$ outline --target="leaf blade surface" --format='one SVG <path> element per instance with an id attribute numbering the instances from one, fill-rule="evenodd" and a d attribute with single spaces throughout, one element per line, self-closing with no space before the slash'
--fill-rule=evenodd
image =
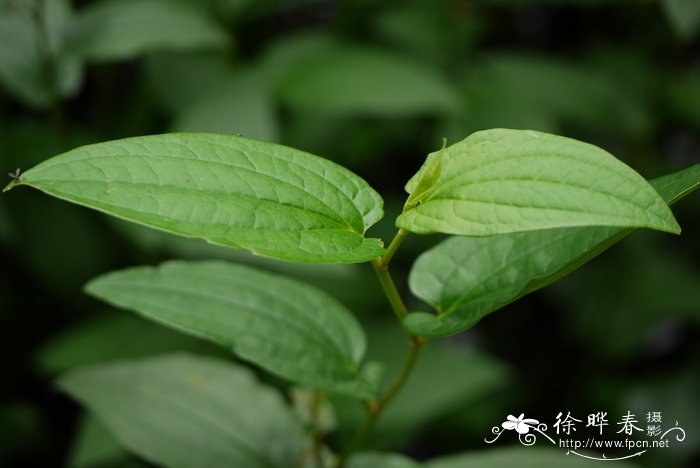
<path id="1" fill-rule="evenodd" d="M 29 185 L 53 196 L 151 227 L 188 237 L 198 237 L 223 246 L 246 249 L 264 256 L 306 263 L 354 263 L 368 261 L 382 254 L 381 240 L 364 238 L 364 231 L 382 217 L 382 199 L 363 179 L 331 161 L 291 148 L 232 135 L 183 133 L 130 138 L 81 147 L 50 159 L 27 171 L 15 185 Z"/>
<path id="2" fill-rule="evenodd" d="M 367 397 L 373 392 L 359 374 L 359 367 L 365 351 L 365 336 L 354 316 L 343 306 L 320 290 L 296 280 L 250 267 L 214 261 L 204 262 L 175 261 L 156 267 L 136 267 L 106 274 L 88 283 L 87 292 L 116 306 L 134 311 L 145 317 L 180 331 L 215 343 L 232 351 L 237 355 L 278 375 L 310 387 Z"/>

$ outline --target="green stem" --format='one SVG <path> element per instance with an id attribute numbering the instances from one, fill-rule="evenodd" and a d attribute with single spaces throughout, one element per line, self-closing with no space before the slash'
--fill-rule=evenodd
<path id="1" fill-rule="evenodd" d="M 400 372 L 384 394 L 377 400 L 365 400 L 365 404 L 367 408 L 367 416 L 363 424 L 354 435 L 339 457 L 336 461 L 334 468 L 343 468 L 349 458 L 364 442 L 371 432 L 377 420 L 389 404 L 396 396 L 404 386 L 414 367 L 420 352 L 421 346 L 426 341 L 422 338 L 413 336 L 409 340 L 409 349 Z"/>
<path id="2" fill-rule="evenodd" d="M 381 257 L 371 262 L 376 274 L 385 294 L 385 295 L 400 322 L 404 317 L 408 315 L 408 310 L 388 270 L 388 265 L 382 262 Z"/>
<path id="3" fill-rule="evenodd" d="M 381 258 L 382 263 L 387 266 L 391 260 L 393 256 L 409 233 L 410 232 L 400 228 L 395 236 L 391 242 L 385 253 Z"/>
<path id="4" fill-rule="evenodd" d="M 400 229 L 391 242 L 384 255 L 371 261 L 373 267 L 385 294 L 395 314 L 400 321 L 408 314 L 408 310 L 389 272 L 389 263 L 403 241 L 408 234 L 408 230 Z"/>
<path id="5" fill-rule="evenodd" d="M 336 461 L 334 468 L 342 468 L 352 454 L 360 447 L 371 432 L 376 422 L 382 413 L 404 386 L 414 367 L 420 352 L 420 348 L 426 339 L 409 334 L 408 344 L 409 348 L 400 372 L 382 396 L 376 400 L 368 399 L 364 401 L 367 411 L 367 416 L 363 424 L 359 428 Z M 384 256 L 377 258 L 371 262 L 387 299 L 400 322 L 408 314 L 408 310 L 389 272 L 389 264 L 393 256 L 409 232 L 400 228 L 396 235 L 390 244 Z"/>
<path id="6" fill-rule="evenodd" d="M 311 446 L 307 451 L 302 454 L 295 464 L 295 468 L 301 468 L 307 465 L 311 460 L 316 468 L 325 468 L 325 463 L 323 459 L 323 441 L 324 437 L 323 428 L 320 420 L 321 416 L 322 406 L 325 400 L 325 394 L 320 391 L 315 391 L 311 402 L 310 411 L 310 421 L 309 434 L 311 441 Z"/>
<path id="7" fill-rule="evenodd" d="M 402 370 L 392 384 L 378 401 L 376 407 L 375 413 L 378 415 L 395 397 L 404 386 L 414 367 L 420 352 L 421 347 L 425 340 L 420 337 L 412 336 L 409 340 L 409 347 L 407 355 L 403 364 Z"/>
<path id="8" fill-rule="evenodd" d="M 320 421 L 322 408 L 325 398 L 325 394 L 320 391 L 315 391 L 311 408 L 311 417 L 314 428 L 312 436 L 313 440 L 312 450 L 316 468 L 325 468 L 325 464 L 323 460 L 322 450 L 323 448 L 323 429 Z"/>

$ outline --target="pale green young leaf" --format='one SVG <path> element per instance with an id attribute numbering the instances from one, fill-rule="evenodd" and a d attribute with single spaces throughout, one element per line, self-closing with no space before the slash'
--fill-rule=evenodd
<path id="1" fill-rule="evenodd" d="M 365 349 L 365 336 L 354 316 L 334 299 L 316 288 L 298 281 L 250 267 L 220 262 L 179 262 L 167 262 L 159 267 L 137 267 L 106 274 L 88 283 L 87 292 L 116 306 L 131 310 L 162 324 L 221 345 L 237 355 L 274 373 L 308 387 L 360 396 L 373 394 L 369 384 L 360 377 L 359 368 Z"/>
<path id="2" fill-rule="evenodd" d="M 225 47 L 227 40 L 226 33 L 203 11 L 184 2 L 176 2 L 165 0 L 104 0 L 88 6 L 81 10 L 71 29 L 71 41 L 73 49 L 81 55 L 90 60 L 115 60 L 131 58 L 147 52 L 168 50 L 173 51 L 186 51 Z"/>
<path id="3" fill-rule="evenodd" d="M 154 464 L 164 466 L 244 466 L 254 468 L 288 467 L 305 451 L 305 439 L 301 425 L 278 393 L 258 383 L 248 370 L 223 361 L 183 354 L 175 354 L 146 359 L 99 365 L 70 372 L 59 380 L 60 388 L 87 407 L 127 449 Z"/>
<path id="4" fill-rule="evenodd" d="M 600 148 L 571 139 L 534 131 L 494 129 L 475 133 L 464 140 L 441 150 L 442 168 L 441 175 L 417 201 L 418 205 L 405 211 L 397 219 L 397 227 L 421 234 L 444 233 L 471 236 L 483 236 L 562 227 L 588 226 L 646 227 L 674 233 L 681 231 L 664 201 L 639 174 Z M 433 153 L 406 187 L 412 197 L 413 186 L 429 168 L 437 153 Z"/>
<path id="5" fill-rule="evenodd" d="M 151 227 L 188 237 L 198 237 L 223 246 L 246 249 L 258 254 L 279 259 L 308 263 L 354 263 L 368 261 L 383 254 L 381 240 L 364 238 L 364 231 L 382 217 L 382 199 L 364 180 L 348 170 L 328 160 L 291 148 L 232 135 L 183 133 L 131 138 L 84 146 L 50 159 L 29 170 L 17 181 L 7 186 L 28 185 L 60 198 Z"/>
<path id="6" fill-rule="evenodd" d="M 440 336 L 454 334 L 470 328 L 486 315 L 537 289 L 542 288 L 574 270 L 629 234 L 632 228 L 594 227 L 562 228 L 518 233 L 480 238 L 452 237 L 420 256 L 414 265 L 409 278 L 409 284 L 412 292 L 436 308 L 438 315 L 417 312 L 408 315 L 403 324 L 414 333 L 426 336 Z M 700 164 L 656 179 L 650 183 L 669 204 L 692 192 L 700 186 Z"/>

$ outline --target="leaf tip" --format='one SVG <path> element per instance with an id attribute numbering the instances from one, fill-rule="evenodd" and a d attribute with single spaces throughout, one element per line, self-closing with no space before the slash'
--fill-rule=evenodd
<path id="1" fill-rule="evenodd" d="M 20 185 L 23 183 L 19 180 L 12 180 L 11 182 L 4 187 L 2 191 L 3 193 L 7 192 L 12 189 L 16 186 Z"/>

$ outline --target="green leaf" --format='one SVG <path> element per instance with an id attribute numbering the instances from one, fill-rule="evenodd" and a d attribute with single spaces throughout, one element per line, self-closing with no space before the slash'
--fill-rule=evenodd
<path id="1" fill-rule="evenodd" d="M 141 224 L 188 237 L 199 237 L 223 246 L 246 249 L 273 258 L 308 263 L 354 263 L 368 261 L 381 255 L 383 251 L 380 239 L 366 239 L 363 232 L 382 217 L 382 199 L 364 180 L 346 169 L 325 159 L 291 148 L 231 135 L 205 134 L 167 134 L 112 141 L 81 147 L 50 159 L 24 173 L 20 180 L 9 185 L 29 185 L 54 196 Z"/>
<path id="2" fill-rule="evenodd" d="M 359 365 L 365 350 L 365 337 L 361 328 L 351 313 L 325 293 L 301 282 L 249 267 L 219 262 L 169 262 L 157 267 L 138 267 L 110 273 L 91 281 L 86 287 L 87 292 L 116 306 L 129 309 L 167 326 L 221 345 L 243 358 L 281 376 L 310 387 L 368 397 L 372 392 L 359 377 Z"/>
<path id="3" fill-rule="evenodd" d="M 526 294 L 549 284 L 574 270 L 629 234 L 632 229 L 603 227 L 582 227 L 533 231 L 481 238 L 452 237 L 420 256 L 415 263 L 408 280 L 412 292 L 436 308 L 438 315 L 416 312 L 408 315 L 403 323 L 410 332 L 425 336 L 442 336 L 461 332 L 471 327 L 488 314 L 512 302 Z M 700 164 L 655 180 L 651 183 L 670 204 L 700 187 Z"/>
<path id="4" fill-rule="evenodd" d="M 143 58 L 144 80 L 147 86 L 148 95 L 154 98 L 159 107 L 170 113 L 182 113 L 195 102 L 199 101 L 214 88 L 220 86 L 227 80 L 232 78 L 236 72 L 235 68 L 219 50 L 208 51 L 152 53 Z"/>
<path id="5" fill-rule="evenodd" d="M 153 358 L 96 366 L 74 371 L 59 379 L 59 386 L 97 415 L 104 424 L 125 447 L 156 465 L 175 466 L 208 466 L 287 467 L 303 453 L 305 441 L 301 426 L 277 392 L 258 383 L 248 370 L 213 359 L 177 354 Z"/>
<path id="6" fill-rule="evenodd" d="M 669 21 L 679 36 L 686 39 L 691 39 L 697 31 L 700 24 L 700 3 L 696 0 L 661 0 L 661 4 Z"/>
<path id="7" fill-rule="evenodd" d="M 430 67 L 386 50 L 367 48 L 339 44 L 334 47 L 327 47 L 297 64 L 295 68 L 285 73 L 284 79 L 280 84 L 280 96 L 285 103 L 296 110 L 327 113 L 337 115 L 366 115 L 391 117 L 429 113 L 445 114 L 454 110 L 457 95 L 440 74 Z"/>
<path id="8" fill-rule="evenodd" d="M 655 91 L 655 68 L 629 48 L 617 49 L 608 43 L 604 50 L 586 58 L 579 55 L 571 60 L 542 54 L 489 51 L 485 54 L 474 56 L 458 80 L 462 84 L 464 102 L 458 115 L 449 123 L 445 132 L 452 140 L 464 138 L 465 133 L 487 128 L 528 128 L 555 133 L 564 128 L 575 128 L 584 133 L 597 132 L 604 135 L 613 127 L 617 138 L 628 136 L 639 138 L 647 134 L 653 125 L 651 98 Z"/>
<path id="9" fill-rule="evenodd" d="M 683 325 L 700 324 L 700 302 L 697 289 L 700 282 L 700 273 L 685 245 L 692 248 L 694 238 L 687 237 L 680 242 L 671 244 L 676 249 L 670 249 L 657 237 L 649 235 L 635 235 L 597 261 L 578 271 L 547 290 L 547 299 L 553 298 L 560 304 L 566 304 L 567 335 L 572 337 L 576 336 L 589 349 L 589 353 L 602 357 L 611 365 L 617 362 L 630 362 L 642 354 L 659 352 L 661 337 L 670 330 L 680 330 Z"/>
<path id="10" fill-rule="evenodd" d="M 683 73 L 670 79 L 667 88 L 667 95 L 663 98 L 673 112 L 673 117 L 679 119 L 683 124 L 695 129 L 700 129 L 700 67 L 696 66 Z"/>
<path id="11" fill-rule="evenodd" d="M 407 191 L 413 196 L 413 187 L 442 152 L 442 170 L 440 176 L 418 201 L 419 205 L 407 210 L 397 218 L 397 226 L 416 233 L 425 234 L 438 232 L 470 236 L 485 236 L 551 228 L 593 225 L 627 227 L 646 227 L 679 234 L 680 229 L 667 205 L 640 175 L 602 149 L 575 140 L 539 132 L 501 129 L 476 132 L 462 141 L 430 155 L 421 169 L 407 185 Z"/>
<path id="12" fill-rule="evenodd" d="M 220 349 L 209 344 L 166 328 L 137 316 L 120 312 L 116 313 L 100 314 L 83 321 L 59 333 L 41 348 L 36 359 L 39 369 L 46 374 L 58 374 L 78 367 L 126 359 L 130 359 L 168 352 L 189 351 L 200 353 L 211 351 L 223 353 Z"/>
<path id="13" fill-rule="evenodd" d="M 164 0 L 106 0 L 91 5 L 81 10 L 73 25 L 71 32 L 71 40 L 73 48 L 76 52 L 91 60 L 115 60 L 131 58 L 147 52 L 167 50 L 186 51 L 200 49 L 220 48 L 226 45 L 227 39 L 225 32 L 202 11 L 184 2 L 176 2 Z"/>
<path id="14" fill-rule="evenodd" d="M 173 126 L 173 131 L 180 132 L 213 132 L 239 134 L 268 141 L 273 141 L 278 139 L 277 121 L 270 91 L 265 79 L 258 70 L 240 70 L 221 83 L 204 92 L 201 97 L 193 102 L 179 113 Z"/>
<path id="15" fill-rule="evenodd" d="M 9 92 L 31 106 L 40 107 L 48 106 L 55 99 L 72 95 L 78 90 L 82 80 L 83 67 L 80 59 L 66 50 L 66 29 L 72 20 L 73 12 L 69 3 L 65 0 L 43 1 L 36 5 L 18 2 L 7 6 L 0 5 L 0 80 Z M 34 13 L 35 7 L 43 17 L 43 23 L 40 23 Z M 51 72 L 46 68 L 49 63 L 53 66 Z"/>
<path id="16" fill-rule="evenodd" d="M 559 468 L 564 467 L 579 468 L 600 466 L 600 461 L 592 461 L 570 453 L 565 449 L 561 449 L 533 447 L 509 447 L 496 449 L 476 451 L 462 454 L 451 455 L 432 460 L 427 464 L 427 468 L 509 468 L 513 467 L 524 468 Z M 624 461 L 615 461 L 615 466 L 622 468 L 631 468 L 635 466 Z M 600 453 L 582 452 L 587 455 L 603 457 Z"/>
<path id="17" fill-rule="evenodd" d="M 65 464 L 69 468 L 92 468 L 100 466 L 123 466 L 130 456 L 125 450 L 115 439 L 109 431 L 105 428 L 101 422 L 91 415 L 86 415 L 80 422 L 77 429 L 70 452 L 69 461 Z"/>

